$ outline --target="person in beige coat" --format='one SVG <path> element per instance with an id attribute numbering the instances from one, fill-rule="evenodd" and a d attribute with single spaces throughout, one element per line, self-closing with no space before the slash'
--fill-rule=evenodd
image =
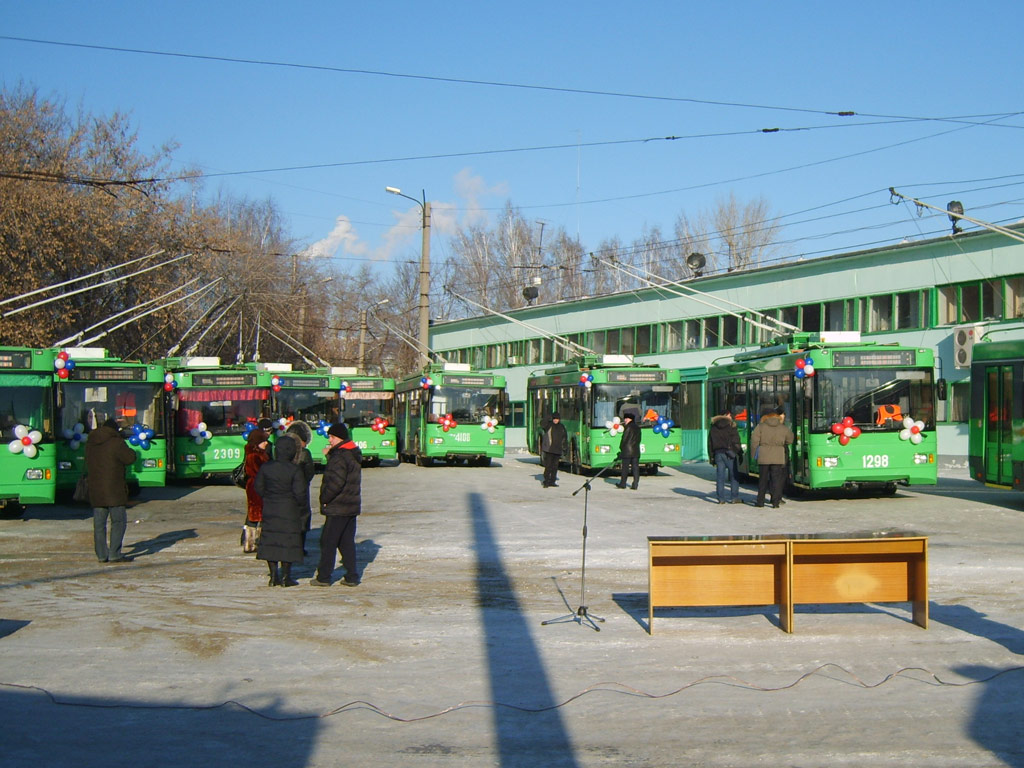
<path id="1" fill-rule="evenodd" d="M 783 419 L 774 408 L 765 408 L 761 414 L 761 420 L 750 437 L 749 453 L 757 462 L 759 471 L 758 482 L 758 491 L 754 507 L 764 507 L 766 493 L 770 491 L 771 503 L 772 508 L 779 508 L 788 473 L 787 448 L 795 443 L 795 437 L 792 431 L 783 423 Z"/>

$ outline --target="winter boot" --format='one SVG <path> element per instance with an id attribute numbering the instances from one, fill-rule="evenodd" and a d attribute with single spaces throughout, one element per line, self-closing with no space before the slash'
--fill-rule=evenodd
<path id="1" fill-rule="evenodd" d="M 277 561 L 268 561 L 269 577 L 268 586 L 277 586 L 281 584 L 281 575 L 279 574 Z"/>
<path id="2" fill-rule="evenodd" d="M 279 584 L 284 587 L 298 586 L 298 582 L 291 577 L 291 568 L 292 564 L 287 562 L 282 562 L 280 576 Z"/>

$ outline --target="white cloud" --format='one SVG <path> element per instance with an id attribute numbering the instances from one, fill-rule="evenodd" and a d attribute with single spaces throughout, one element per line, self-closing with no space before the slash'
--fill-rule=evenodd
<path id="1" fill-rule="evenodd" d="M 343 254 L 361 255 L 367 253 L 367 246 L 360 239 L 347 216 L 341 214 L 336 218 L 334 228 L 326 237 L 312 244 L 306 249 L 306 253 L 312 257 L 330 258 L 336 255 L 340 249 Z"/>

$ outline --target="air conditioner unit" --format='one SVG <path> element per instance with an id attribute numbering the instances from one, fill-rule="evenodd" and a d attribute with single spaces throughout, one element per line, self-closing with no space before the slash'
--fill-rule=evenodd
<path id="1" fill-rule="evenodd" d="M 963 369 L 969 368 L 971 364 L 973 347 L 976 342 L 981 339 L 988 328 L 982 324 L 972 324 L 953 327 L 954 368 Z"/>

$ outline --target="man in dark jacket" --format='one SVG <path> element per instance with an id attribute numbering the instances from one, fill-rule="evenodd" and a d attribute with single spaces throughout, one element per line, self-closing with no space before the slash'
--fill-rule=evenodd
<path id="1" fill-rule="evenodd" d="M 93 508 L 94 522 L 94 549 L 99 562 L 127 562 L 131 559 L 124 556 L 121 551 L 126 525 L 126 508 L 128 492 L 125 476 L 125 468 L 135 463 L 136 452 L 125 442 L 114 419 L 107 419 L 103 425 L 89 433 L 85 449 L 85 458 L 88 477 L 89 502 Z M 107 522 L 109 516 L 110 521 L 109 546 L 107 539 Z"/>
<path id="2" fill-rule="evenodd" d="M 361 451 L 350 439 L 347 426 L 338 422 L 328 429 L 329 444 L 325 451 L 327 462 L 323 475 L 319 499 L 321 512 L 325 517 L 320 544 L 321 554 L 316 576 L 309 582 L 314 586 L 328 586 L 335 566 L 335 550 L 340 552 L 346 572 L 341 584 L 355 588 L 361 581 L 357 565 L 355 544 L 356 520 L 361 510 Z"/>
<path id="3" fill-rule="evenodd" d="M 557 487 L 557 474 L 559 462 L 567 447 L 568 441 L 566 428 L 560 421 L 560 416 L 559 412 L 553 412 L 549 419 L 542 421 L 540 446 L 542 461 L 544 469 L 542 488 Z"/>
<path id="4" fill-rule="evenodd" d="M 762 411 L 760 422 L 751 435 L 749 447 L 750 456 L 757 460 L 759 471 L 757 499 L 754 506 L 763 508 L 766 494 L 770 490 L 772 508 L 779 508 L 788 473 L 787 456 L 787 448 L 794 443 L 795 438 L 793 432 L 783 423 L 783 419 L 774 408 L 767 408 Z"/>
<path id="5" fill-rule="evenodd" d="M 638 489 L 639 475 L 639 465 L 641 434 L 637 419 L 638 414 L 632 410 L 626 410 L 623 414 L 624 427 L 620 444 L 619 458 L 621 469 L 620 482 L 615 486 L 623 490 L 627 485 L 627 477 L 631 472 L 632 478 L 632 490 Z"/>
<path id="6" fill-rule="evenodd" d="M 738 431 L 727 407 L 719 414 L 713 417 L 708 432 L 708 452 L 710 463 L 717 468 L 716 484 L 717 500 L 719 504 L 740 503 L 737 472 L 738 461 L 742 454 L 741 444 Z M 725 497 L 725 486 L 727 479 L 730 483 L 730 497 L 728 502 Z"/>

